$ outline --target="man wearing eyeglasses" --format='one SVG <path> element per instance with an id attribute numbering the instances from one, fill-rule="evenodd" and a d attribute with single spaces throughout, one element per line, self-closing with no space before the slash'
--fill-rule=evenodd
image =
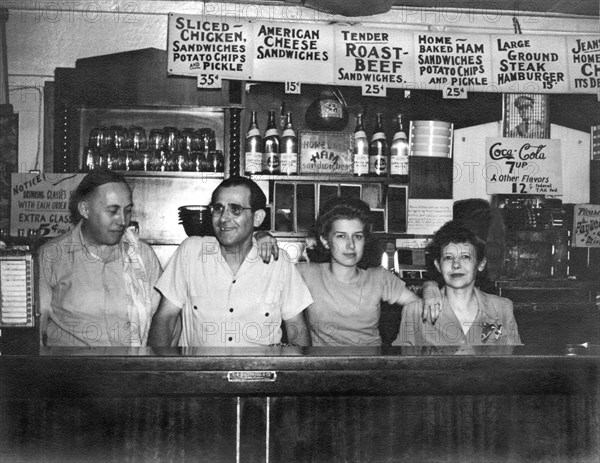
<path id="1" fill-rule="evenodd" d="M 213 192 L 211 201 L 212 221 L 215 237 L 189 237 L 179 247 L 156 286 L 163 297 L 152 322 L 148 344 L 155 347 L 175 345 L 179 339 L 179 346 L 244 346 L 269 345 L 281 342 L 283 325 L 290 344 L 310 345 L 310 339 L 302 311 L 313 302 L 309 291 L 287 254 L 281 249 L 279 259 L 269 265 L 262 262 L 253 234 L 255 228 L 261 225 L 265 217 L 266 197 L 256 182 L 244 177 L 233 177 L 223 181 Z M 181 324 L 177 323 L 181 315 Z"/>

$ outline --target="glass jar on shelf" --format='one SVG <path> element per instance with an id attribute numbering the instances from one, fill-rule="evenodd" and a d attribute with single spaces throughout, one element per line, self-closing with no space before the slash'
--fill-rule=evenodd
<path id="1" fill-rule="evenodd" d="M 104 126 L 99 126 L 93 128 L 90 132 L 88 140 L 88 145 L 85 150 L 82 168 L 83 172 L 89 172 L 96 169 L 107 168 L 107 164 L 106 162 L 110 139 L 109 136 L 109 129 Z"/>
<path id="2" fill-rule="evenodd" d="M 187 152 L 189 153 L 195 149 L 197 149 L 199 141 L 198 136 L 195 130 L 191 128 L 183 128 L 179 133 L 177 139 L 177 150 L 181 152 Z"/>
<path id="3" fill-rule="evenodd" d="M 125 170 L 125 155 L 124 150 L 126 147 L 126 131 L 124 127 L 117 125 L 109 127 L 109 144 L 106 161 L 108 169 L 115 170 Z"/>
<path id="4" fill-rule="evenodd" d="M 137 126 L 131 126 L 126 133 L 125 146 L 125 170 L 130 171 L 135 171 L 144 170 L 144 154 L 147 150 L 148 145 L 145 130 L 143 127 Z"/>
<path id="5" fill-rule="evenodd" d="M 208 156 L 208 166 L 209 172 L 220 173 L 224 172 L 224 156 L 222 150 L 210 150 Z"/>
<path id="6" fill-rule="evenodd" d="M 178 171 L 178 161 L 177 156 L 179 136 L 179 130 L 175 127 L 168 126 L 163 128 L 163 141 L 162 160 L 161 171 Z"/>
<path id="7" fill-rule="evenodd" d="M 108 146 L 109 141 L 108 132 L 108 128 L 104 126 L 95 127 L 90 131 L 88 143 L 88 148 L 92 149 L 95 152 L 99 152 L 105 150 Z"/>
<path id="8" fill-rule="evenodd" d="M 197 130 L 200 145 L 199 149 L 208 153 L 210 151 L 216 149 L 216 139 L 214 130 L 207 128 L 202 128 Z"/>
<path id="9" fill-rule="evenodd" d="M 160 171 L 163 163 L 162 160 L 164 156 L 162 153 L 164 144 L 163 141 L 163 129 L 154 128 L 149 131 L 147 139 L 148 149 L 144 156 L 144 170 L 149 171 Z"/>

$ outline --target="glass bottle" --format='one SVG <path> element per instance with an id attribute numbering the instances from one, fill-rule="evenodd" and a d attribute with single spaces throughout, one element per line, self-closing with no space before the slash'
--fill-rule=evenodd
<path id="1" fill-rule="evenodd" d="M 262 169 L 262 139 L 257 121 L 257 115 L 256 111 L 252 111 L 251 118 L 245 141 L 245 175 L 259 174 Z"/>
<path id="2" fill-rule="evenodd" d="M 281 141 L 275 120 L 275 112 L 269 110 L 267 127 L 263 139 L 262 172 L 266 174 L 278 174 L 281 172 L 280 165 L 280 153 Z"/>
<path id="3" fill-rule="evenodd" d="M 288 111 L 286 118 L 286 122 L 282 136 L 281 143 L 281 152 L 280 156 L 281 166 L 281 173 L 285 175 L 294 175 L 298 174 L 298 147 L 297 136 L 292 124 L 292 114 Z"/>
<path id="4" fill-rule="evenodd" d="M 398 125 L 397 130 L 393 137 L 392 143 L 390 149 L 390 176 L 408 175 L 408 166 L 409 146 L 406 134 L 403 126 L 402 115 L 398 114 Z"/>
<path id="5" fill-rule="evenodd" d="M 361 176 L 368 175 L 369 171 L 369 145 L 367 136 L 363 126 L 363 116 L 360 112 L 356 117 L 356 124 L 354 134 L 353 166 L 354 176 Z"/>
<path id="6" fill-rule="evenodd" d="M 387 176 L 389 172 L 389 164 L 388 160 L 389 154 L 389 150 L 382 124 L 382 114 L 378 112 L 376 122 L 376 127 L 369 146 L 369 174 L 376 176 Z"/>

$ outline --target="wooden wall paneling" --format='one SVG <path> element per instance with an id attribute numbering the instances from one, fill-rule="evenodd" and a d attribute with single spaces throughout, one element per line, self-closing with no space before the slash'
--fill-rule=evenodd
<path id="1" fill-rule="evenodd" d="M 592 461 L 597 443 L 597 426 L 586 409 L 597 409 L 597 397 L 555 395 L 542 397 L 523 395 L 494 396 L 460 395 L 455 396 L 359 397 L 354 396 L 334 397 L 272 397 L 271 429 L 271 452 L 273 461 L 314 462 L 358 462 L 367 461 L 390 462 L 412 461 L 427 462 L 466 462 Z"/>
<path id="2" fill-rule="evenodd" d="M 11 185 L 11 174 L 18 172 L 18 136 L 19 118 L 18 114 L 9 114 L 7 115 L 0 115 L 0 229 L 8 230 L 10 219 Z"/>
<path id="3" fill-rule="evenodd" d="M 590 203 L 595 204 L 600 204 L 600 160 L 590 160 L 590 176 L 589 180 L 590 184 Z"/>
<path id="4" fill-rule="evenodd" d="M 297 231 L 312 234 L 316 216 L 316 185 L 313 183 L 296 183 L 296 227 Z"/>
<path id="5" fill-rule="evenodd" d="M 453 160 L 450 158 L 434 157 L 416 156 L 409 156 L 409 198 L 418 199 L 453 199 Z"/>
<path id="6" fill-rule="evenodd" d="M 414 461 L 425 462 L 485 461 L 494 462 L 566 461 L 591 462 L 596 457 L 598 424 L 590 411 L 599 409 L 596 396 L 572 396 L 555 394 L 542 396 L 528 395 L 387 396 L 271 396 L 267 418 L 267 397 L 241 397 L 241 421 L 240 462 L 265 461 L 268 418 L 269 461 L 302 463 L 379 461 L 384 462 Z M 2 401 L 3 419 L 0 435 L 5 461 L 70 462 L 92 461 L 137 462 L 192 461 L 235 462 L 237 397 L 147 398 L 107 398 L 54 399 L 45 401 Z"/>
<path id="7" fill-rule="evenodd" d="M 44 103 L 43 150 L 42 148 L 43 158 L 40 164 L 40 168 L 45 172 L 55 172 L 54 167 L 54 158 L 53 154 L 54 150 L 55 130 L 55 97 L 56 83 L 48 81 L 44 85 L 44 92 L 43 90 Z"/>
<path id="8" fill-rule="evenodd" d="M 287 182 L 275 182 L 274 187 L 274 202 L 273 209 L 274 219 L 273 230 L 276 232 L 294 232 L 296 229 L 294 218 L 296 214 L 296 209 L 295 204 L 296 194 L 295 190 L 297 185 Z"/>
<path id="9" fill-rule="evenodd" d="M 18 400 L 2 402 L 2 423 L 0 427 L 2 461 L 69 462 L 122 462 L 159 463 L 168 461 L 185 462 L 209 461 L 214 462 L 235 462 L 236 445 L 236 397 L 198 397 L 176 398 L 171 397 L 107 398 L 63 398 L 58 398 L 40 401 Z"/>

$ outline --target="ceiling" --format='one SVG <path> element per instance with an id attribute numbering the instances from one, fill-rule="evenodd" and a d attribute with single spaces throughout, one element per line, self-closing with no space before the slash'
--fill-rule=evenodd
<path id="1" fill-rule="evenodd" d="M 422 8 L 434 8 L 488 10 L 519 16 L 530 14 L 534 15 L 547 13 L 560 15 L 591 16 L 600 17 L 600 0 L 284 0 L 285 3 L 291 3 L 303 5 L 320 11 L 347 16 L 363 16 L 388 12 L 391 7 Z"/>
<path id="2" fill-rule="evenodd" d="M 446 8 L 461 8 L 484 9 L 499 10 L 517 15 L 523 14 L 550 13 L 591 16 L 600 16 L 600 4 L 599 0 L 453 0 L 446 1 L 440 0 L 395 0 L 392 2 L 394 6 L 421 7 L 439 7 L 443 5 Z"/>

